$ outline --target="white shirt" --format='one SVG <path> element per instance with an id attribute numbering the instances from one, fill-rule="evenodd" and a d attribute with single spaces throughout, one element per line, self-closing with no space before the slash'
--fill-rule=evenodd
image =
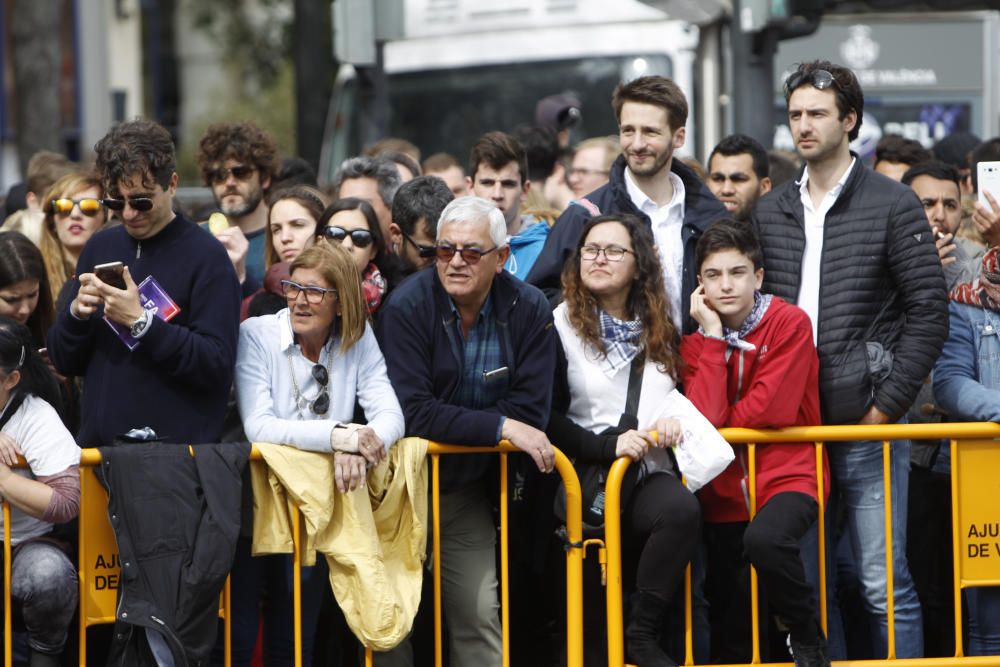
<path id="1" fill-rule="evenodd" d="M 399 402 L 389 381 L 383 356 L 370 326 L 366 324 L 365 333 L 345 354 L 341 353 L 339 336 L 331 338 L 321 352 L 320 359 L 329 371 L 328 391 L 331 405 L 325 415 L 315 415 L 308 406 L 302 407 L 297 403 L 291 373 L 294 372 L 300 395 L 311 401 L 319 395 L 322 387 L 312 378 L 311 369 L 315 364 L 304 357 L 293 336 L 287 307 L 273 315 L 249 318 L 241 324 L 235 378 L 236 399 L 246 434 L 249 441 L 288 444 L 304 450 L 331 452 L 331 431 L 336 424 L 353 422 L 355 399 L 360 403 L 369 425 L 388 448 L 404 435 L 404 421 Z"/>
<path id="2" fill-rule="evenodd" d="M 33 395 L 28 395 L 17 411 L 2 429 L 20 448 L 28 464 L 28 468 L 13 469 L 14 473 L 30 479 L 40 476 L 50 476 L 64 471 L 73 466 L 79 465 L 81 452 L 73 437 L 65 427 L 54 408 L 44 400 Z M 51 531 L 53 525 L 30 516 L 12 505 L 11 510 L 11 544 L 16 545 L 27 539 L 46 534 Z M 3 519 L 0 515 L 0 531 L 3 527 Z"/>
<path id="3" fill-rule="evenodd" d="M 629 168 L 627 166 L 624 173 L 627 192 L 633 204 L 650 218 L 652 230 L 663 268 L 665 287 L 670 300 L 671 310 L 671 318 L 678 331 L 683 330 L 683 319 L 681 311 L 682 297 L 682 281 L 684 252 L 682 240 L 682 231 L 684 216 L 685 187 L 680 177 L 671 171 L 667 172 L 673 187 L 673 196 L 667 204 L 661 207 L 644 193 L 635 182 Z"/>
<path id="4" fill-rule="evenodd" d="M 818 343 L 819 299 L 821 280 L 821 270 L 824 235 L 825 217 L 838 198 L 856 162 L 856 158 L 852 157 L 852 161 L 835 186 L 826 193 L 818 208 L 814 208 L 808 186 L 808 165 L 804 170 L 800 183 L 800 195 L 804 210 L 804 228 L 806 241 L 801 264 L 801 279 L 797 305 L 808 314 L 812 324 L 814 343 Z"/>

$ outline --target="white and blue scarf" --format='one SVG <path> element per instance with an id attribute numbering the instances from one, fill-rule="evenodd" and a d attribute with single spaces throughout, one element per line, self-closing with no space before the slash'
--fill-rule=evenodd
<path id="1" fill-rule="evenodd" d="M 620 320 L 599 309 L 598 313 L 602 340 L 606 354 L 601 367 L 609 378 L 613 376 L 622 368 L 629 365 L 642 348 L 639 343 L 642 333 L 642 323 L 639 319 L 627 321 Z"/>

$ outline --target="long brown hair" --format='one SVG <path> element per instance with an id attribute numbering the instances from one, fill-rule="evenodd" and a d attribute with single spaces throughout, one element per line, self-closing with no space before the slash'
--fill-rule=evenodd
<path id="1" fill-rule="evenodd" d="M 44 346 L 47 333 L 54 320 L 54 305 L 47 274 L 41 252 L 28 238 L 18 232 L 0 232 L 0 290 L 26 280 L 37 280 L 39 285 L 39 294 L 37 306 L 26 322 L 37 347 Z"/>
<path id="2" fill-rule="evenodd" d="M 73 276 L 77 267 L 67 259 L 65 249 L 58 235 L 52 201 L 62 197 L 71 197 L 87 189 L 96 188 L 99 192 L 98 199 L 104 194 L 100 180 L 94 172 L 71 172 L 58 179 L 45 194 L 43 202 L 44 222 L 39 246 L 43 256 L 49 281 L 53 302 L 55 302 L 65 282 Z M 98 214 L 103 224 L 106 220 L 106 213 L 102 208 Z"/>
<path id="3" fill-rule="evenodd" d="M 636 263 L 636 276 L 630 288 L 627 304 L 630 315 L 643 323 L 640 344 L 644 349 L 647 359 L 655 361 L 661 371 L 677 379 L 680 362 L 677 351 L 678 332 L 670 318 L 670 302 L 665 287 L 661 265 L 651 230 L 636 216 L 628 214 L 598 216 L 591 219 L 583 228 L 575 249 L 564 268 L 561 279 L 569 321 L 585 344 L 605 355 L 607 351 L 601 336 L 597 299 L 582 282 L 580 252 L 591 230 L 598 225 L 606 223 L 618 223 L 628 231 Z"/>
<path id="4" fill-rule="evenodd" d="M 271 226 L 271 211 L 278 202 L 285 200 L 292 200 L 302 206 L 312 217 L 314 221 L 318 221 L 327 205 L 327 197 L 317 189 L 306 185 L 295 185 L 270 194 L 268 199 L 269 205 L 268 218 L 265 230 L 264 250 L 265 254 L 265 265 L 267 269 L 282 261 L 274 247 Z"/>

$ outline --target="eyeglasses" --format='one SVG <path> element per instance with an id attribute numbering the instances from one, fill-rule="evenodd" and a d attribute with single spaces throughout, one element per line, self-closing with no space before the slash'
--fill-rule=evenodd
<path id="1" fill-rule="evenodd" d="M 52 213 L 60 215 L 67 215 L 72 213 L 73 209 L 78 206 L 82 214 L 92 217 L 101 211 L 101 200 L 93 198 L 72 199 L 68 198 L 59 198 L 51 201 Z"/>
<path id="2" fill-rule="evenodd" d="M 603 253 L 605 257 L 606 261 L 613 262 L 622 261 L 626 254 L 635 254 L 634 252 L 618 246 L 599 247 L 599 246 L 588 245 L 580 248 L 580 258 L 587 261 L 596 261 L 599 255 Z"/>
<path id="3" fill-rule="evenodd" d="M 322 303 L 327 293 L 337 294 L 337 290 L 332 288 L 324 288 L 316 286 L 304 286 L 290 280 L 281 280 L 282 293 L 288 301 L 293 302 L 297 301 L 300 294 L 305 294 L 305 298 L 307 303 L 314 305 Z"/>
<path id="4" fill-rule="evenodd" d="M 228 180 L 230 174 L 238 180 L 243 181 L 248 179 L 256 170 L 255 166 L 245 165 L 238 165 L 231 167 L 221 167 L 207 170 L 205 174 L 210 183 L 217 184 L 223 183 Z"/>
<path id="5" fill-rule="evenodd" d="M 824 90 L 838 84 L 832 72 L 822 69 L 817 69 L 810 72 L 797 71 L 791 74 L 785 82 L 784 93 L 786 98 L 790 96 L 793 91 L 806 83 L 811 83 L 817 90 Z"/>
<path id="6" fill-rule="evenodd" d="M 327 413 L 330 405 L 330 401 L 327 387 L 329 380 L 329 376 L 326 367 L 320 364 L 315 364 L 312 368 L 311 373 L 312 377 L 322 388 L 319 394 L 316 398 L 310 405 L 311 410 L 314 414 L 323 415 Z"/>
<path id="7" fill-rule="evenodd" d="M 480 249 L 467 247 L 459 248 L 447 243 L 438 243 L 435 247 L 435 254 L 438 261 L 445 263 L 450 262 L 456 253 L 460 254 L 463 260 L 468 264 L 473 265 L 478 263 L 483 256 L 499 249 L 499 245 L 485 251 Z"/>
<path id="8" fill-rule="evenodd" d="M 109 209 L 113 211 L 120 212 L 124 210 L 127 203 L 134 211 L 141 212 L 148 212 L 153 208 L 154 202 L 152 198 L 146 197 L 137 197 L 133 198 L 122 199 L 106 198 L 100 201 Z"/>
<path id="9" fill-rule="evenodd" d="M 320 231 L 320 235 L 332 241 L 339 243 L 344 241 L 349 235 L 353 245 L 360 248 L 365 248 L 372 244 L 374 239 L 371 231 L 360 229 L 350 230 L 350 231 L 338 226 L 327 226 Z"/>
<path id="10" fill-rule="evenodd" d="M 607 176 L 609 175 L 609 171 L 574 167 L 569 170 L 569 175 L 572 177 L 582 177 L 594 175 Z"/>
<path id="11" fill-rule="evenodd" d="M 416 248 L 419 257 L 424 258 L 430 258 L 435 256 L 437 252 L 435 245 L 425 245 L 419 244 L 411 237 L 407 233 L 400 230 L 400 232 L 406 241 L 407 241 Z"/>

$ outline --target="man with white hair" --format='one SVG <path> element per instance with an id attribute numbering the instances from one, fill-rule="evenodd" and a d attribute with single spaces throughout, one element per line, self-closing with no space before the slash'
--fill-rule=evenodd
<path id="1" fill-rule="evenodd" d="M 492 202 L 478 197 L 463 197 L 455 200 L 443 210 L 437 228 L 436 271 L 420 271 L 393 291 L 380 310 L 376 332 L 385 357 L 390 378 L 406 417 L 406 434 L 441 442 L 475 446 L 494 446 L 504 438 L 529 455 L 542 473 L 554 470 L 554 451 L 544 432 L 549 416 L 556 351 L 552 316 L 543 293 L 502 270 L 510 252 L 504 215 Z M 445 456 L 440 463 L 440 515 L 443 600 L 450 638 L 451 665 L 499 666 L 503 662 L 495 561 L 495 528 L 485 481 L 491 457 L 476 455 Z M 412 656 L 397 659 L 410 648 L 404 645 L 375 664 L 412 664 Z"/>

